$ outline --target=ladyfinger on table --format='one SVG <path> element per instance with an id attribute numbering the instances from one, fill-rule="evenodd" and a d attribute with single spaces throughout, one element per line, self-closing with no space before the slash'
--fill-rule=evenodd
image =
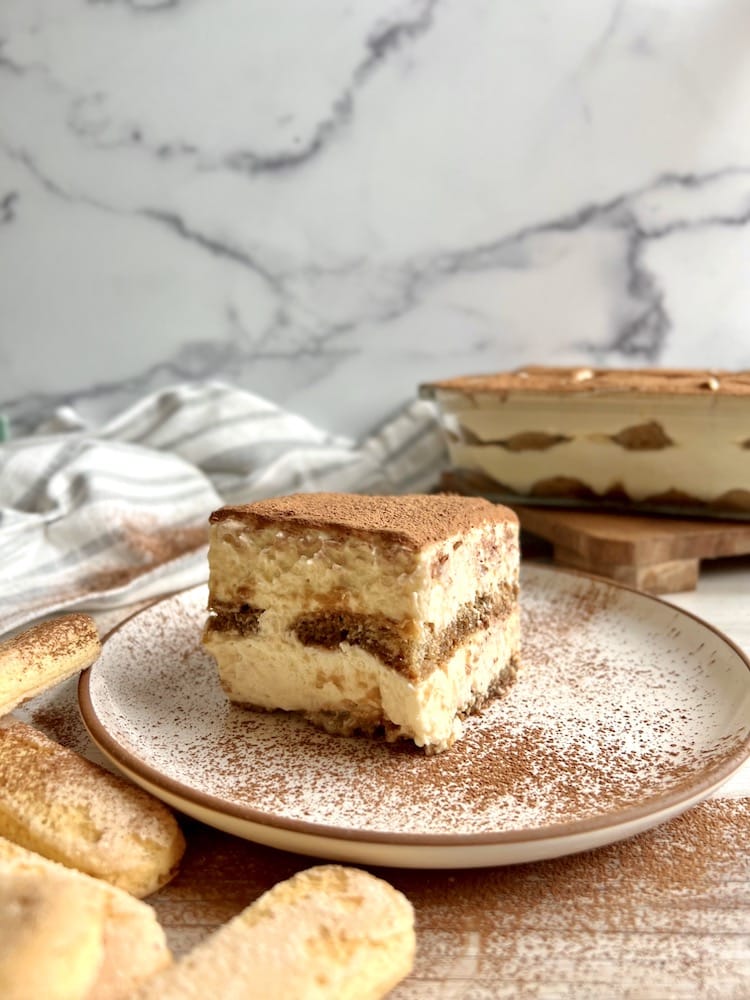
<path id="1" fill-rule="evenodd" d="M 55 742 L 25 723 L 16 722 L 0 729 L 0 835 L 43 856 L 102 879 L 141 898 L 157 890 L 174 875 L 186 844 L 175 818 L 166 806 L 144 791 Z"/>
<path id="2" fill-rule="evenodd" d="M 47 881 L 25 871 L 16 872 L 0 862 L 0 995 L 6 1000 L 28 1000 L 33 997 L 43 997 L 47 1000 L 78 1000 L 89 995 L 103 958 L 103 900 L 78 892 L 74 885 Z"/>
<path id="3" fill-rule="evenodd" d="M 361 870 L 331 865 L 308 869 L 275 886 L 174 965 L 145 981 L 133 995 L 133 1000 L 204 1000 L 208 996 L 231 1000 L 258 998 L 289 1000 L 376 1000 L 393 988 L 412 969 L 415 947 L 413 910 L 407 899 L 389 884 Z"/>
<path id="4" fill-rule="evenodd" d="M 164 933 L 151 906 L 102 881 L 64 867 L 0 838 L 0 996 L 7 1000 L 28 1000 L 33 997 L 53 1000 L 123 1000 L 144 979 L 173 961 Z"/>
<path id="5" fill-rule="evenodd" d="M 91 665 L 100 653 L 100 641 L 96 625 L 88 615 L 75 613 L 41 623 L 0 644 L 0 716 L 12 711 L 18 705 Z"/>

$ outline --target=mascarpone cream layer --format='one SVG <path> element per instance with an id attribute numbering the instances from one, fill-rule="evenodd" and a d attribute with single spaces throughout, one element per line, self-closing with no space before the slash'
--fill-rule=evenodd
<path id="1" fill-rule="evenodd" d="M 270 528 L 248 531 L 241 521 L 227 519 L 211 526 L 209 557 L 211 603 L 237 607 L 243 603 L 263 609 L 262 632 L 283 632 L 300 613 L 331 609 L 414 622 L 417 633 L 424 632 L 426 639 L 451 624 L 462 606 L 475 600 L 477 594 L 493 595 L 505 584 L 517 585 L 519 556 L 517 524 L 491 524 L 448 539 L 418 552 L 396 545 L 379 546 L 359 537 L 342 539 L 318 530 L 300 534 Z"/>
<path id="2" fill-rule="evenodd" d="M 559 476 L 579 480 L 598 494 L 605 494 L 608 490 L 623 488 L 632 500 L 643 500 L 673 490 L 683 492 L 700 501 L 708 502 L 731 490 L 740 489 L 750 490 L 750 467 L 746 471 L 738 470 L 736 459 L 728 450 L 717 449 L 699 460 L 694 454 L 681 451 L 624 452 L 616 446 L 593 443 L 572 443 L 558 446 L 553 454 L 547 452 L 510 453 L 503 449 L 491 446 L 469 446 L 457 444 L 450 448 L 451 459 L 456 467 L 481 471 L 494 480 L 520 494 L 528 494 L 537 482 Z"/>
<path id="3" fill-rule="evenodd" d="M 616 434 L 628 427 L 654 420 L 659 423 L 670 436 L 679 443 L 702 447 L 716 438 L 739 445 L 750 437 L 750 397 L 708 396 L 680 396 L 660 397 L 620 393 L 609 395 L 599 393 L 588 396 L 533 394 L 499 396 L 481 395 L 469 397 L 451 394 L 437 395 L 445 413 L 452 415 L 457 423 L 484 442 L 504 440 L 518 433 L 533 431 L 584 437 Z"/>
<path id="4" fill-rule="evenodd" d="M 319 713 L 345 713 L 360 728 L 374 727 L 387 720 L 401 735 L 435 751 L 447 749 L 461 734 L 463 724 L 456 714 L 470 708 L 477 699 L 486 696 L 492 686 L 506 672 L 511 656 L 518 652 L 520 640 L 520 615 L 516 609 L 506 618 L 469 637 L 439 669 L 433 670 L 425 680 L 415 685 L 363 649 L 343 643 L 334 651 L 302 645 L 292 634 L 275 633 L 242 637 L 230 632 L 211 633 L 205 642 L 216 660 L 222 684 L 232 701 L 259 707 L 303 712 L 312 715 Z"/>

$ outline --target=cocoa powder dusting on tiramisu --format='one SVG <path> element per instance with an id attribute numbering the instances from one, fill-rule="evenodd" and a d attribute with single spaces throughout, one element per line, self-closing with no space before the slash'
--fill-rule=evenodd
<path id="1" fill-rule="evenodd" d="M 518 520 L 513 512 L 480 498 L 440 494 L 430 495 L 372 496 L 353 494 L 319 493 L 315 494 L 300 494 L 264 500 L 250 504 L 224 507 L 212 513 L 210 519 L 212 523 L 230 519 L 242 521 L 251 526 L 276 525 L 288 531 L 320 530 L 328 533 L 364 537 L 375 535 L 416 551 L 455 535 L 463 534 L 480 525 Z"/>
<path id="2" fill-rule="evenodd" d="M 435 390 L 447 390 L 465 393 L 555 393 L 585 395 L 595 395 L 600 393 L 698 395 L 711 395 L 750 396 L 750 371 L 711 371 L 695 369 L 671 369 L 659 368 L 637 369 L 617 369 L 605 368 L 585 369 L 566 367 L 528 366 L 514 371 L 460 376 L 425 384 L 421 387 L 422 395 L 432 396 Z"/>

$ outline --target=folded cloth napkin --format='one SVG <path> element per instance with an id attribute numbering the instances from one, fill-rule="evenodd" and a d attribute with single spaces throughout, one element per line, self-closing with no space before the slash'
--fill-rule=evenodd
<path id="1" fill-rule="evenodd" d="M 207 579 L 206 538 L 208 513 L 225 503 L 239 503 L 292 492 L 333 491 L 388 494 L 427 491 L 435 486 L 444 460 L 444 447 L 435 411 L 430 403 L 416 400 L 361 443 L 333 435 L 261 398 L 221 382 L 181 385 L 150 395 L 99 427 L 88 426 L 72 408 L 62 408 L 34 434 L 0 444 L 0 634 L 50 613 L 77 608 L 100 610 L 130 604 L 191 586 Z"/>

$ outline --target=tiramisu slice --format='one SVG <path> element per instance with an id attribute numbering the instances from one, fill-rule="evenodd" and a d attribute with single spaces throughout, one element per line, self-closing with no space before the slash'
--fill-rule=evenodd
<path id="1" fill-rule="evenodd" d="M 211 515 L 209 609 L 203 642 L 216 659 L 222 684 L 233 703 L 299 712 L 326 730 L 343 734 L 383 732 L 388 740 L 406 737 L 433 753 L 447 749 L 462 732 L 462 719 L 507 686 L 515 676 L 519 647 L 518 573 L 518 523 L 514 512 L 482 499 L 444 495 L 384 497 L 334 494 L 301 494 L 219 509 Z"/>

